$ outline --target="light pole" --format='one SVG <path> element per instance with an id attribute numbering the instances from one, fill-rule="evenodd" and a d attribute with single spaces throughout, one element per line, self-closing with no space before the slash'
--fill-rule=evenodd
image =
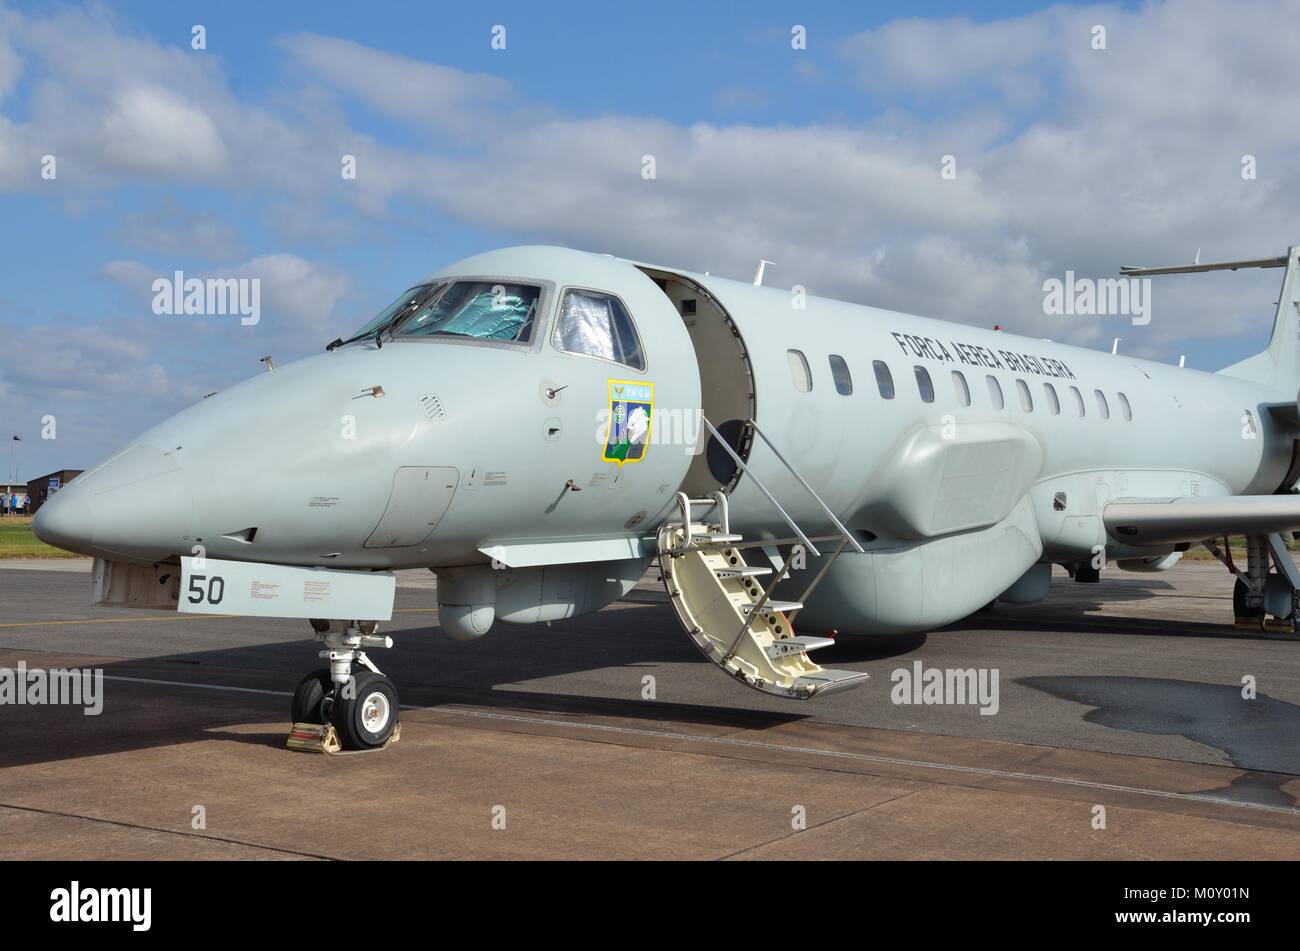
<path id="1" fill-rule="evenodd" d="M 16 463 L 15 459 L 16 451 L 16 444 L 21 441 L 21 437 L 16 433 L 16 409 L 11 414 L 10 468 L 9 482 L 5 490 L 12 494 L 12 488 L 16 475 Z"/>

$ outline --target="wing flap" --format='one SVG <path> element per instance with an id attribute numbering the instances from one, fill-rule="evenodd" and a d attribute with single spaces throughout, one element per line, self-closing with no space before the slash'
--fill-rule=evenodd
<path id="1" fill-rule="evenodd" d="M 1116 499 L 1105 506 L 1103 518 L 1107 531 L 1118 539 L 1132 545 L 1152 545 L 1183 542 L 1196 542 L 1231 534 L 1263 534 L 1300 530 L 1300 495 L 1279 495 L 1214 497 L 1187 497 L 1160 499 Z"/>

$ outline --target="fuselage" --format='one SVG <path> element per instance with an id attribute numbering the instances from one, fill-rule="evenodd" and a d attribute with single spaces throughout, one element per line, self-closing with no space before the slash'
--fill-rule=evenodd
<path id="1" fill-rule="evenodd" d="M 156 564 L 200 549 L 212 558 L 353 569 L 460 568 L 503 562 L 511 568 L 649 557 L 655 528 L 674 513 L 676 493 L 729 492 L 732 527 L 752 538 L 786 539 L 791 529 L 755 484 L 761 481 L 810 535 L 828 528 L 820 506 L 761 441 L 735 440 L 748 471 L 741 472 L 710 440 L 700 417 L 731 435 L 750 417 L 868 550 L 845 557 L 807 617 L 861 615 L 861 632 L 910 629 L 950 620 L 999 595 L 1036 564 L 1080 562 L 1102 548 L 1111 558 L 1149 557 L 1163 552 L 1129 549 L 1105 533 L 1100 512 L 1112 498 L 1270 493 L 1280 486 L 1292 461 L 1292 440 L 1275 429 L 1265 406 L 1294 397 L 1261 383 L 557 247 L 522 247 L 478 255 L 439 271 L 417 285 L 473 282 L 535 289 L 528 327 L 514 340 L 449 332 L 426 336 L 371 335 L 259 375 L 177 413 L 59 492 L 38 514 L 36 531 L 52 544 L 107 559 Z M 883 593 L 884 579 L 911 573 L 912 583 L 941 589 L 915 614 Z M 616 324 L 611 345 L 597 324 L 620 306 L 631 319 L 636 341 Z"/>

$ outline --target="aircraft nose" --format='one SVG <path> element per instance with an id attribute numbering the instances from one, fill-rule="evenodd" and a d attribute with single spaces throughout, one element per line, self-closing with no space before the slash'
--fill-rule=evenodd
<path id="1" fill-rule="evenodd" d="M 124 451 L 105 464 L 80 477 L 40 506 L 33 523 L 33 531 L 41 541 L 64 549 L 107 558 L 121 557 L 152 561 L 189 551 L 193 512 L 193 492 L 178 459 L 179 449 L 165 453 L 155 447 L 138 445 Z"/>
<path id="2" fill-rule="evenodd" d="M 91 519 L 91 509 L 80 493 L 64 489 L 41 505 L 32 521 L 32 531 L 39 540 L 47 544 L 67 550 L 77 550 L 89 544 L 93 535 Z"/>

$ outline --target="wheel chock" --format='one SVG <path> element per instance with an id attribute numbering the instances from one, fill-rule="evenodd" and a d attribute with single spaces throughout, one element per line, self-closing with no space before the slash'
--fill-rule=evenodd
<path id="1" fill-rule="evenodd" d="M 342 749 L 333 724 L 295 723 L 292 728 L 286 744 L 289 749 L 307 752 L 338 754 Z"/>
<path id="2" fill-rule="evenodd" d="M 332 724 L 295 723 L 287 740 L 286 747 L 292 750 L 337 755 L 376 752 L 384 749 L 399 741 L 401 732 L 400 721 L 394 728 L 393 732 L 382 746 L 366 750 L 343 750 L 335 729 Z"/>

